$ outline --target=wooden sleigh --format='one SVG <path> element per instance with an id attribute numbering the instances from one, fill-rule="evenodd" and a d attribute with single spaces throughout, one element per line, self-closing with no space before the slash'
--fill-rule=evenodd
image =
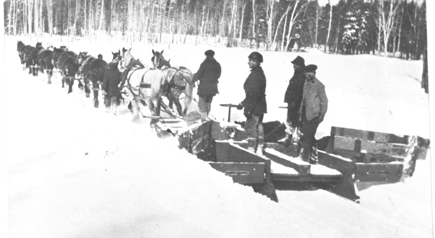
<path id="1" fill-rule="evenodd" d="M 399 182 L 408 173 L 405 162 L 408 158 L 417 159 L 425 156 L 429 140 L 424 148 L 421 143 L 409 144 L 410 136 L 398 136 L 390 134 L 335 127 L 331 127 L 331 134 L 327 139 L 327 146 L 322 150 L 318 150 L 318 164 L 312 165 L 297 158 L 297 149 L 295 145 L 285 146 L 276 142 L 266 142 L 264 148 L 264 156 L 260 156 L 247 150 L 246 136 L 243 129 L 237 124 L 226 122 L 207 121 L 176 129 L 176 133 L 179 143 L 179 147 L 185 149 L 208 163 L 215 169 L 231 177 L 235 183 L 251 186 L 256 190 L 277 201 L 274 189 L 310 189 L 312 184 L 317 188 L 321 188 L 353 201 L 359 201 L 357 184 L 364 183 L 390 183 Z"/>

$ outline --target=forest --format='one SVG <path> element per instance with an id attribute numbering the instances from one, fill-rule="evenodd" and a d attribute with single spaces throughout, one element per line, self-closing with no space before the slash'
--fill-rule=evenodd
<path id="1" fill-rule="evenodd" d="M 185 43 L 187 36 L 195 36 L 197 44 L 213 39 L 229 47 L 245 47 L 273 51 L 299 51 L 307 47 L 316 48 L 326 53 L 341 54 L 370 54 L 414 60 L 419 60 L 427 55 L 426 0 L 340 0 L 332 5 L 330 0 L 325 5 L 320 5 L 318 0 L 139 0 L 135 1 L 118 0 L 4 0 L 5 35 L 48 34 L 91 37 L 101 34 L 117 37 L 122 37 L 127 41 L 149 41 L 155 43 Z"/>
<path id="2" fill-rule="evenodd" d="M 8 0 L 4 2 L 5 30 L 6 34 L 38 34 L 42 33 L 83 36 L 104 33 L 111 35 L 126 35 L 140 40 L 144 39 L 156 42 L 168 41 L 168 38 L 162 38 L 162 34 L 173 36 L 169 40 L 183 40 L 184 35 L 196 35 L 204 37 L 218 37 L 229 47 L 245 44 L 250 47 L 279 51 L 297 50 L 303 47 L 318 47 L 328 52 L 345 54 L 372 53 L 384 54 L 418 60 L 423 55 L 426 44 L 426 3 L 402 0 L 352 0 L 341 0 L 335 5 L 320 6 L 317 0 L 203 0 L 158 0 L 138 1 L 116 0 Z"/>

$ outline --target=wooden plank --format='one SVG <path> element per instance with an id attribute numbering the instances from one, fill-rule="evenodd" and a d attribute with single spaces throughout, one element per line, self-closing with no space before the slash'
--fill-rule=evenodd
<path id="1" fill-rule="evenodd" d="M 339 136 L 357 139 L 372 141 L 387 143 L 391 143 L 408 144 L 408 137 L 410 136 L 404 135 L 397 135 L 386 133 L 370 131 L 360 130 L 347 128 L 335 127 L 331 127 L 331 136 Z"/>
<path id="2" fill-rule="evenodd" d="M 292 144 L 288 146 L 284 146 L 283 144 L 270 142 L 266 142 L 265 144 L 265 148 L 271 148 L 275 149 L 275 150 L 292 157 L 297 157 L 299 152 L 297 146 Z"/>
<path id="3" fill-rule="evenodd" d="M 407 153 L 407 145 L 402 144 L 386 143 L 379 143 L 371 141 L 344 137 L 340 136 L 331 137 L 330 141 L 333 140 L 333 146 L 327 149 L 334 152 L 338 149 L 350 151 L 361 152 L 369 154 L 381 154 L 386 155 L 392 157 L 405 157 Z"/>
<path id="4" fill-rule="evenodd" d="M 355 162 L 368 163 L 387 163 L 396 161 L 399 162 L 403 162 L 405 157 L 390 156 L 382 154 L 364 153 L 347 150 L 340 149 L 336 149 L 333 151 L 327 151 L 350 159 L 351 159 Z"/>
<path id="5" fill-rule="evenodd" d="M 223 140 L 216 140 L 216 162 L 236 162 L 230 157 L 229 152 L 229 141 Z"/>
<path id="6" fill-rule="evenodd" d="M 358 201 L 359 197 L 357 194 L 357 189 L 355 185 L 355 180 L 354 178 L 356 167 L 355 163 L 351 160 L 346 158 L 329 153 L 319 150 L 318 151 L 319 163 L 327 167 L 334 169 L 338 171 L 342 174 L 342 178 L 334 185 L 331 191 L 339 195 L 354 201 Z"/>
<path id="7" fill-rule="evenodd" d="M 399 182 L 402 176 L 404 166 L 402 163 L 394 162 L 392 163 L 374 163 L 370 164 L 362 163 L 356 163 L 355 178 L 357 182 L 388 182 L 390 183 Z"/>
<path id="8" fill-rule="evenodd" d="M 209 163 L 213 168 L 224 173 L 226 175 L 232 177 L 233 181 L 237 183 L 249 185 L 258 184 L 264 184 L 265 168 L 265 163 L 245 163 L 223 162 L 219 162 L 215 163 Z"/>
<path id="9" fill-rule="evenodd" d="M 299 173 L 302 175 L 306 175 L 310 173 L 310 164 L 297 158 L 291 157 L 276 150 L 271 148 L 265 148 L 264 151 L 264 155 L 268 158 L 277 163 L 294 169 Z"/>

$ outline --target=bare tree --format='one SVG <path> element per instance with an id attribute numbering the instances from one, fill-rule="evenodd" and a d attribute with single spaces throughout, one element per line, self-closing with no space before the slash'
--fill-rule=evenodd
<path id="1" fill-rule="evenodd" d="M 388 44 L 390 36 L 391 33 L 394 28 L 395 19 L 396 19 L 399 2 L 398 0 L 390 0 L 390 2 L 389 6 L 385 6 L 384 2 L 386 1 L 384 0 L 379 0 L 378 7 L 378 11 L 380 15 L 380 26 L 382 29 L 383 36 L 384 50 L 384 57 L 387 57 L 388 48 Z"/>
<path id="2" fill-rule="evenodd" d="M 330 7 L 330 14 L 329 21 L 328 32 L 325 44 L 325 54 L 327 51 L 328 45 L 330 34 L 332 22 L 333 8 L 332 4 L 331 6 L 330 0 L 328 0 L 328 3 Z"/>
<path id="3" fill-rule="evenodd" d="M 50 34 L 53 34 L 53 5 L 52 0 L 46 0 L 47 15 L 48 19 L 48 30 Z"/>
<path id="4" fill-rule="evenodd" d="M 289 3 L 285 12 L 284 13 L 281 17 L 279 21 L 275 30 L 275 32 L 272 42 L 272 44 L 275 44 L 276 42 L 276 40 L 280 26 L 284 19 L 285 19 L 284 23 L 285 22 L 287 21 L 287 17 L 291 7 L 291 4 Z M 286 25 L 284 25 L 284 28 L 283 35 L 285 35 L 285 31 Z"/>
<path id="5" fill-rule="evenodd" d="M 272 36 L 273 30 L 273 25 L 275 16 L 274 11 L 274 6 L 275 0 L 267 0 L 266 3 L 267 22 L 267 41 L 266 48 L 269 49 L 273 42 Z"/>
<path id="6" fill-rule="evenodd" d="M 288 48 L 290 44 L 292 30 L 295 22 L 297 18 L 300 14 L 302 12 L 302 8 L 301 6 L 298 10 L 298 5 L 300 1 L 301 0 L 296 0 L 295 4 L 294 5 L 293 10 L 291 15 L 288 29 L 288 33 L 286 39 L 287 39 L 287 43 L 284 49 L 284 50 L 288 49 Z"/>

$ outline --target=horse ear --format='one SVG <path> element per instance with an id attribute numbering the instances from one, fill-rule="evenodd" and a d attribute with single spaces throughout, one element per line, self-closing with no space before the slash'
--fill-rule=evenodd
<path id="1" fill-rule="evenodd" d="M 163 50 L 159 53 L 162 54 L 163 54 L 164 50 Z"/>
<path id="2" fill-rule="evenodd" d="M 153 55 L 155 55 L 155 53 L 153 49 L 152 50 Z"/>

